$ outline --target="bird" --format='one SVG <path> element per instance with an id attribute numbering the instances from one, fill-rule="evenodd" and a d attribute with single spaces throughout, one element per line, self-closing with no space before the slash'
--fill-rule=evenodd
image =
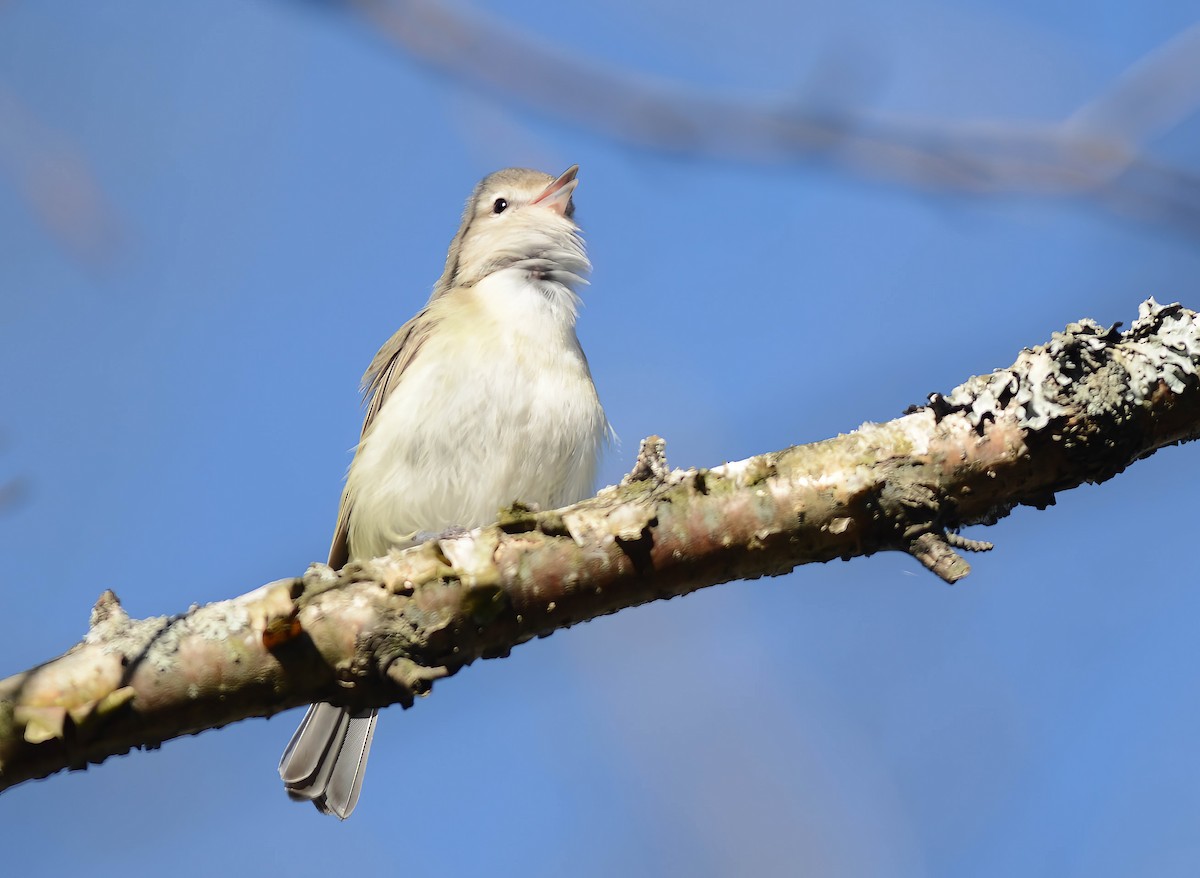
<path id="1" fill-rule="evenodd" d="M 573 213 L 578 165 L 556 177 L 526 168 L 507 168 L 484 177 L 472 190 L 440 275 L 425 306 L 382 345 L 361 381 L 366 410 L 361 436 L 346 477 L 328 563 L 337 570 L 349 561 L 377 557 L 442 534 L 457 533 L 495 521 L 500 510 L 518 501 L 533 508 L 556 508 L 581 500 L 592 493 L 599 455 L 611 432 L 575 329 L 582 287 L 592 269 Z M 319 811 L 347 819 L 358 801 L 377 718 L 376 708 L 354 709 L 318 702 L 312 705 L 282 755 L 278 770 L 291 799 L 312 801 Z"/>

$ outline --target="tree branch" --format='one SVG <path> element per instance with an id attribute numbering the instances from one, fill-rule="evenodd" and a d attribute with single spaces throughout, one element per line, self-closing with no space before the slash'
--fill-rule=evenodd
<path id="1" fill-rule="evenodd" d="M 132 620 L 109 591 L 100 597 L 85 638 L 64 656 L 0 682 L 0 789 L 175 737 L 319 700 L 355 705 L 411 704 L 438 680 L 481 658 L 503 656 L 520 643 L 607 613 L 736 579 L 782 574 L 805 563 L 897 550 L 908 552 L 949 583 L 970 571 L 955 549 L 980 550 L 991 546 L 957 536 L 952 529 L 969 523 L 994 523 L 1020 503 L 1045 508 L 1059 491 L 1108 478 L 1165 445 L 1200 438 L 1200 315 L 1176 305 L 1162 307 L 1149 300 L 1130 330 L 1105 329 L 1088 320 L 1070 325 L 1047 344 L 1022 351 L 1013 366 L 974 379 L 889 423 L 864 425 L 850 434 L 709 469 L 668 471 L 657 436 L 645 441 L 631 475 L 587 501 L 552 512 L 510 507 L 496 524 L 335 571 L 323 565 L 236 598 L 171 616 Z"/>

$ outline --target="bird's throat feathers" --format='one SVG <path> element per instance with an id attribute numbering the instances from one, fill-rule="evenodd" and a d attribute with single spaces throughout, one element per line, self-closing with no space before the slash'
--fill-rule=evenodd
<path id="1" fill-rule="evenodd" d="M 465 237 L 451 286 L 474 286 L 494 273 L 515 269 L 527 274 L 531 283 L 565 287 L 573 299 L 578 287 L 587 284 L 586 276 L 591 268 L 579 230 L 571 220 L 542 209 L 511 217 L 508 222 L 487 227 L 480 223 L 474 223 Z"/>

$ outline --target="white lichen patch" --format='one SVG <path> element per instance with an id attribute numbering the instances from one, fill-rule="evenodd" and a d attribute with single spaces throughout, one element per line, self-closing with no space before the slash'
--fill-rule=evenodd
<path id="1" fill-rule="evenodd" d="M 568 509 L 563 513 L 563 522 L 575 543 L 581 547 L 589 544 L 610 545 L 616 540 L 632 541 L 641 537 L 643 531 L 655 517 L 655 507 L 653 502 L 627 501 L 605 509 L 590 505 Z"/>
<path id="2" fill-rule="evenodd" d="M 1037 430 L 1044 428 L 1052 418 L 1062 416 L 1068 409 L 1057 401 L 1061 391 L 1054 360 L 1049 351 L 1043 347 L 1023 350 L 1011 368 L 994 370 L 991 374 L 973 377 L 946 396 L 946 400 L 956 407 L 961 407 L 972 425 L 977 428 L 986 419 L 994 420 L 1004 414 L 1016 414 L 1026 428 Z"/>
<path id="3" fill-rule="evenodd" d="M 1182 308 L 1178 305 L 1161 306 L 1151 298 L 1140 306 L 1138 319 L 1127 334 L 1133 337 L 1113 353 L 1129 375 L 1129 385 L 1134 401 L 1144 400 L 1161 380 L 1173 393 L 1181 393 L 1186 389 L 1188 380 L 1196 377 L 1200 355 L 1200 315 Z"/>
<path id="4" fill-rule="evenodd" d="M 932 414 L 927 411 L 921 411 L 893 422 L 893 429 L 897 431 L 899 438 L 909 446 L 909 453 L 918 456 L 923 456 L 929 453 L 929 443 L 933 433 Z"/>
<path id="5" fill-rule="evenodd" d="M 730 479 L 738 486 L 744 485 L 747 472 L 761 465 L 754 457 L 728 463 L 710 469 L 712 473 Z"/>
<path id="6" fill-rule="evenodd" d="M 465 585 L 474 586 L 492 584 L 498 580 L 499 575 L 495 563 L 495 556 L 499 543 L 499 534 L 493 529 L 476 529 L 468 534 L 440 540 L 438 544 L 441 551 Z"/>
<path id="7" fill-rule="evenodd" d="M 1042 430 L 1053 420 L 1078 411 L 1089 416 L 1125 420 L 1134 408 L 1146 404 L 1151 393 L 1162 383 L 1173 393 L 1182 393 L 1195 378 L 1200 357 L 1200 316 L 1177 305 L 1160 306 L 1152 298 L 1140 306 L 1138 319 L 1125 334 L 1086 319 L 1069 325 L 1063 332 L 1055 333 L 1048 344 L 1024 350 L 1011 367 L 969 379 L 944 398 L 947 402 L 961 410 L 977 429 L 984 420 L 1015 416 L 1023 429 Z"/>

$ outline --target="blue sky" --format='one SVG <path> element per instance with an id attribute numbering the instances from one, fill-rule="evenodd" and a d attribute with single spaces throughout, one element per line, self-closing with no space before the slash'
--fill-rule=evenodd
<path id="1" fill-rule="evenodd" d="M 352 14 L 321 2 L 13 3 L 0 5 L 0 333 L 0 481 L 20 479 L 25 500 L 0 514 L 0 674 L 15 672 L 69 648 L 83 633 L 91 603 L 110 586 L 133 615 L 165 613 L 239 594 L 325 558 L 342 476 L 361 421 L 356 382 L 377 346 L 425 301 L 473 182 L 502 166 L 582 167 L 576 201 L 595 267 L 579 331 L 620 444 L 603 463 L 602 482 L 618 480 L 645 434 L 663 434 L 672 464 L 697 467 L 845 432 L 999 366 L 1076 318 L 1130 322 L 1146 296 L 1200 308 L 1196 230 L 1121 215 L 1076 198 L 931 196 L 801 161 L 757 166 L 639 150 L 428 66 L 390 47 Z M 274 767 L 300 713 L 239 724 L 0 795 L 0 834 L 13 875 L 140 872 L 324 875 L 351 866 L 379 874 L 993 876 L 1194 875 L 1200 863 L 1200 675 L 1194 497 L 1200 447 L 1169 448 L 1105 485 L 1065 493 L 1049 511 L 1021 510 L 979 535 L 999 546 L 951 589 L 899 554 L 803 568 L 784 578 L 729 585 L 592 622 L 463 671 L 410 711 L 383 715 L 359 811 L 343 825 L 285 800 Z M 1137 60 L 1192 23 L 1188 3 L 746 2 L 700 14 L 694 3 L 618 1 L 587 9 L 526 0 L 505 7 L 505 22 L 572 54 L 695 87 L 769 100 L 830 80 L 876 111 L 939 119 L 1058 120 L 1093 98 Z M 22 193 L 32 169 L 48 168 L 43 188 L 84 168 L 102 196 L 74 212 L 108 219 L 76 240 L 49 230 Z M 1200 121 L 1191 117 L 1147 147 L 1161 162 L 1186 163 L 1200 153 Z"/>

